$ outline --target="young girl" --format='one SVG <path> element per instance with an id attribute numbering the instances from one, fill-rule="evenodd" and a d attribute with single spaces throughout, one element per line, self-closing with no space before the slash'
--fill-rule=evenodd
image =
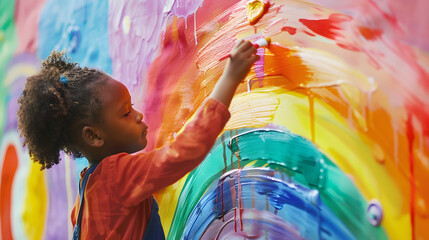
<path id="1" fill-rule="evenodd" d="M 42 165 L 42 169 L 49 168 L 59 163 L 59 150 L 77 157 L 85 156 L 90 165 L 82 171 L 80 191 L 71 218 L 75 230 L 74 239 L 164 239 L 164 234 L 160 223 L 157 204 L 152 195 L 157 191 L 175 182 L 197 166 L 203 160 L 230 117 L 228 107 L 239 83 L 245 78 L 254 62 L 258 59 L 255 48 L 249 41 L 241 41 L 236 44 L 222 75 L 208 99 L 198 110 L 194 118 L 176 138 L 171 144 L 147 153 L 131 154 L 146 148 L 148 127 L 143 121 L 143 114 L 133 108 L 130 94 L 124 85 L 101 71 L 84 67 L 80 68 L 77 64 L 68 62 L 63 53 L 54 52 L 43 62 L 40 73 L 28 78 L 22 95 L 19 100 L 18 121 L 18 128 L 24 138 L 24 145 L 28 148 L 31 158 Z"/>

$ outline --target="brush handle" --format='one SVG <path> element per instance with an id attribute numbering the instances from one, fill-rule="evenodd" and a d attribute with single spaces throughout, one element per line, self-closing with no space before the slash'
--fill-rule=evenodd
<path id="1" fill-rule="evenodd" d="M 269 39 L 271 38 L 262 38 L 257 40 L 253 43 L 252 43 L 256 48 L 268 46 L 269 45 L 271 40 Z"/>
<path id="2" fill-rule="evenodd" d="M 221 61 L 230 57 L 231 55 L 232 54 L 227 54 L 223 56 L 217 61 Z"/>

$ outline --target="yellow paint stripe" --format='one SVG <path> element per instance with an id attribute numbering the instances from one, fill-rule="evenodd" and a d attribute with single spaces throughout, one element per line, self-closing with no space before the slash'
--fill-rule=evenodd
<path id="1" fill-rule="evenodd" d="M 42 239 L 47 212 L 47 207 L 49 203 L 47 193 L 44 171 L 40 171 L 40 165 L 32 163 L 30 167 L 30 170 L 27 182 L 27 194 L 25 197 L 25 207 L 23 210 L 22 217 L 26 234 L 28 237 L 28 239 L 33 239 L 35 240 Z"/>
<path id="2" fill-rule="evenodd" d="M 8 71 L 5 77 L 4 84 L 6 87 L 13 83 L 14 80 L 20 77 L 27 77 L 29 76 L 37 73 L 37 69 L 34 65 L 30 64 L 18 64 L 16 65 L 10 69 Z"/>
<path id="3" fill-rule="evenodd" d="M 161 222 L 164 229 L 164 232 L 166 236 L 168 235 L 174 215 L 176 211 L 177 205 L 180 195 L 185 183 L 189 173 L 188 173 L 178 181 L 172 185 L 169 186 L 157 192 L 155 195 L 156 200 L 159 205 L 159 213 L 161 217 Z"/>
<path id="4" fill-rule="evenodd" d="M 332 107 L 318 99 L 314 99 L 315 119 L 315 138 L 316 144 L 322 152 L 328 156 L 344 173 L 350 176 L 365 199 L 370 200 L 374 198 L 378 199 L 381 203 L 384 209 L 384 218 L 382 225 L 385 229 L 388 235 L 393 239 L 408 239 L 411 235 L 410 216 L 401 211 L 405 199 L 400 190 L 389 174 L 383 166 L 377 162 L 372 153 L 372 142 L 365 135 L 349 127 L 347 121 L 338 114 Z M 280 94 L 275 97 L 280 99 L 280 103 L 273 121 L 273 123 L 287 127 L 292 132 L 311 140 L 309 109 L 307 96 L 294 92 L 283 92 L 276 90 Z"/>

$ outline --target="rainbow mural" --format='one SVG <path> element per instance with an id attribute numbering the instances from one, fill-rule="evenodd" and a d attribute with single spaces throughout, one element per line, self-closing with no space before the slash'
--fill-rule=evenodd
<path id="1" fill-rule="evenodd" d="M 70 215 L 77 193 L 79 171 L 87 165 L 86 159 L 75 159 L 63 154 L 61 164 L 44 171 L 32 163 L 17 131 L 17 102 L 27 77 L 38 71 L 41 59 L 46 58 L 52 49 L 65 49 L 73 60 L 84 66 L 99 68 L 125 84 L 129 89 L 137 109 L 143 112 L 150 129 L 146 151 L 159 147 L 171 141 L 210 93 L 226 62 L 217 60 L 229 52 L 237 39 L 255 40 L 270 36 L 273 44 L 257 51 L 261 57 L 237 91 L 230 108 L 232 116 L 225 129 L 202 164 L 179 181 L 156 194 L 162 221 L 168 239 L 404 239 L 418 240 L 429 239 L 429 190 L 424 184 L 429 182 L 429 53 L 428 2 L 424 0 L 183 0 L 111 1 L 97 0 L 7 0 L 0 3 L 0 239 L 72 239 Z"/>

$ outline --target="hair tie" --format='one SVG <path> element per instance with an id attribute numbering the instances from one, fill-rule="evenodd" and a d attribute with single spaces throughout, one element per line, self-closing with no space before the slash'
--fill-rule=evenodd
<path id="1" fill-rule="evenodd" d="M 68 82 L 68 80 L 66 76 L 62 75 L 60 75 L 59 81 L 63 83 L 63 84 L 67 84 Z"/>

